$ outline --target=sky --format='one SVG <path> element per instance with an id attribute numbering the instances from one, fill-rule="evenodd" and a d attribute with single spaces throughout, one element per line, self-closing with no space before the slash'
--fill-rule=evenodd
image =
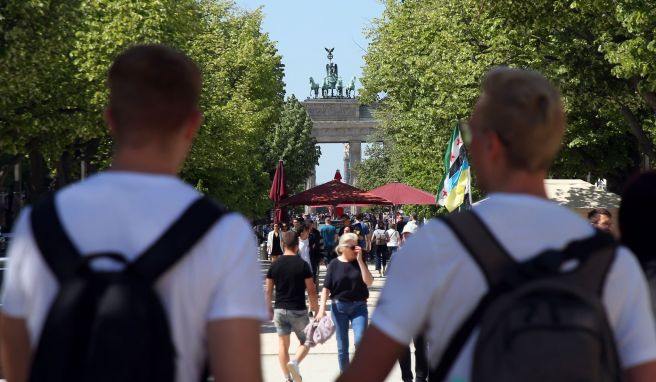
<path id="1" fill-rule="evenodd" d="M 309 77 L 320 78 L 325 77 L 325 66 L 328 62 L 324 48 L 335 48 L 333 61 L 338 65 L 340 76 L 346 79 L 355 75 L 358 80 L 356 84 L 356 93 L 360 86 L 359 81 L 364 63 L 363 57 L 369 43 L 365 36 L 365 28 L 370 26 L 374 18 L 380 17 L 384 9 L 380 0 L 236 0 L 236 4 L 242 9 L 253 10 L 262 6 L 264 17 L 262 31 L 269 34 L 270 38 L 275 41 L 285 67 L 286 96 L 294 95 L 301 101 L 310 95 Z M 317 170 L 317 185 L 332 180 L 336 169 L 343 170 L 343 146 L 339 144 L 320 144 L 322 153 Z"/>

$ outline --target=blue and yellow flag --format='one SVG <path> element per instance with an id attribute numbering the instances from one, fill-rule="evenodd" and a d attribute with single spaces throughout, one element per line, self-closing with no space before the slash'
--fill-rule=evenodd
<path id="1" fill-rule="evenodd" d="M 441 181 L 436 197 L 438 205 L 446 207 L 449 212 L 453 211 L 461 205 L 464 201 L 470 202 L 471 187 L 470 166 L 460 130 L 457 125 L 453 130 L 446 153 L 444 157 L 444 175 Z"/>

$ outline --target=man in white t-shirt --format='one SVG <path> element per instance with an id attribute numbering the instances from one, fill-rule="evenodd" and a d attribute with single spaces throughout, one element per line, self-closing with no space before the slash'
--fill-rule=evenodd
<path id="1" fill-rule="evenodd" d="M 306 262 L 312 267 L 310 255 L 311 246 L 310 245 L 310 224 L 305 222 L 300 222 L 298 226 L 294 228 L 299 238 L 298 255 Z"/>
<path id="2" fill-rule="evenodd" d="M 565 126 L 565 117 L 558 91 L 542 75 L 530 71 L 497 67 L 483 79 L 482 93 L 469 121 L 471 140 L 469 147 L 479 186 L 489 193 L 489 198 L 474 209 L 474 213 L 480 218 L 516 261 L 523 261 L 549 248 L 563 248 L 570 241 L 593 236 L 594 230 L 587 222 L 571 211 L 547 200 L 543 180 L 553 159 L 558 152 Z M 487 282 L 481 270 L 449 228 L 443 222 L 435 220 L 422 227 L 401 249 L 403 261 L 395 263 L 391 270 L 368 329 L 349 368 L 338 380 L 343 382 L 364 381 L 383 381 L 414 335 L 423 334 L 429 344 L 428 358 L 431 368 L 436 367 L 450 339 L 487 291 Z M 626 248 L 620 247 L 605 279 L 602 301 L 615 337 L 619 359 L 626 381 L 656 381 L 656 333 L 645 278 L 635 258 Z M 450 370 L 446 381 L 470 381 L 476 337 L 474 333 L 467 341 Z"/>
<path id="3" fill-rule="evenodd" d="M 108 83 L 110 94 L 105 120 L 116 143 L 111 169 L 63 189 L 55 195 L 55 206 L 64 229 L 80 253 L 122 253 L 130 262 L 147 249 L 200 196 L 199 192 L 176 176 L 188 153 L 202 120 L 198 105 L 201 86 L 200 71 L 191 60 L 176 50 L 157 45 L 133 47 L 118 56 L 109 71 Z M 261 290 L 263 281 L 256 258 L 255 238 L 247 221 L 240 214 L 230 213 L 214 224 L 186 256 L 159 278 L 154 286 L 169 319 L 171 336 L 177 356 L 175 381 L 198 381 L 208 360 L 214 380 L 261 381 L 259 330 L 261 322 L 268 317 Z M 3 369 L 7 380 L 22 381 L 27 379 L 30 362 L 50 307 L 59 287 L 53 274 L 43 259 L 35 242 L 30 222 L 30 208 L 25 208 L 16 224 L 14 240 L 9 251 L 9 264 L 4 281 L 1 332 Z M 91 264 L 94 269 L 119 270 L 119 263 L 98 261 Z"/>

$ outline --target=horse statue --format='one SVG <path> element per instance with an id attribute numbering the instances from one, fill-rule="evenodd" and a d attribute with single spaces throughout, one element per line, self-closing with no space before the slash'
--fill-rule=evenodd
<path id="1" fill-rule="evenodd" d="M 341 78 L 339 78 L 336 85 L 337 93 L 339 97 L 343 97 L 343 83 Z"/>
<path id="2" fill-rule="evenodd" d="M 318 98 L 318 94 L 319 84 L 314 81 L 313 77 L 311 77 L 309 78 L 311 89 L 311 94 L 310 92 L 311 97 L 313 92 L 314 93 L 314 97 L 315 99 Z"/>
<path id="3" fill-rule="evenodd" d="M 328 78 L 324 78 L 321 88 L 322 90 L 322 97 L 328 97 L 328 91 L 331 90 L 331 87 L 327 79 Z"/>
<path id="4" fill-rule="evenodd" d="M 355 84 L 356 78 L 354 75 L 351 80 L 347 86 L 345 90 L 346 92 L 346 97 L 349 98 L 354 98 L 355 96 Z"/>

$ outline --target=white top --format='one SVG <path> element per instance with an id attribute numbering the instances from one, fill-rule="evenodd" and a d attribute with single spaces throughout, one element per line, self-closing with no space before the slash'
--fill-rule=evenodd
<path id="1" fill-rule="evenodd" d="M 273 230 L 268 233 L 267 238 L 267 252 L 270 256 L 271 255 L 273 247 L 274 232 Z M 281 240 L 278 240 L 278 243 L 281 250 L 285 250 L 282 248 L 282 244 Z M 278 231 L 279 239 L 280 239 L 282 234 L 281 230 Z"/>
<path id="2" fill-rule="evenodd" d="M 387 244 L 388 247 L 398 247 L 399 245 L 399 241 L 400 237 L 398 231 L 394 229 L 388 229 L 387 231 L 389 238 L 389 240 Z"/>
<path id="3" fill-rule="evenodd" d="M 409 343 L 415 334 L 423 331 L 430 345 L 428 357 L 432 368 L 436 366 L 450 338 L 487 290 L 486 280 L 478 267 L 446 225 L 436 219 L 421 228 L 399 251 L 404 260 L 392 266 L 372 319 L 372 324 L 398 342 Z M 545 199 L 519 194 L 494 194 L 474 209 L 509 253 L 518 261 L 522 261 L 549 248 L 563 248 L 569 241 L 593 235 L 593 229 L 588 222 L 569 210 Z M 616 337 L 617 348 L 622 366 L 627 368 L 656 359 L 656 329 L 651 309 L 646 280 L 636 259 L 626 248 L 620 248 L 608 275 L 604 289 L 603 302 Z M 453 367 L 447 381 L 469 381 L 476 334 L 468 342 Z"/>
<path id="4" fill-rule="evenodd" d="M 309 264 L 312 270 L 312 266 L 310 260 L 310 251 L 309 236 L 307 239 L 303 240 L 302 241 L 299 237 L 299 250 L 298 255 L 306 262 Z"/>
<path id="5" fill-rule="evenodd" d="M 249 224 L 239 214 L 233 213 L 224 216 L 191 251 L 185 258 L 157 281 L 156 289 L 168 314 L 177 355 L 176 381 L 182 382 L 199 380 L 207 355 L 206 325 L 208 321 L 232 318 L 244 318 L 267 319 L 262 289 L 263 278 L 256 257 L 256 242 Z M 56 195 L 56 206 L 64 228 L 81 253 L 118 252 L 133 260 L 161 235 L 200 194 L 195 189 L 173 176 L 108 171 L 63 189 Z M 35 347 L 50 306 L 58 290 L 56 280 L 42 258 L 34 242 L 31 230 L 29 208 L 25 208 L 15 226 L 15 236 L 9 251 L 9 262 L 3 290 L 3 314 L 26 319 L 32 345 Z M 102 260 L 92 263 L 95 269 L 114 269 L 121 266 L 116 263 Z"/>

